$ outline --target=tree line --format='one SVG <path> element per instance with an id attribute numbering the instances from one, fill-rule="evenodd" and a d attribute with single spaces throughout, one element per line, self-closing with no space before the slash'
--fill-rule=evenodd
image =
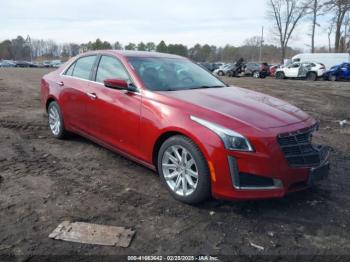
<path id="1" fill-rule="evenodd" d="M 238 47 L 229 44 L 223 47 L 218 47 L 214 45 L 204 44 L 197 44 L 190 48 L 182 44 L 166 44 L 164 40 L 157 44 L 153 42 L 148 42 L 130 43 L 123 45 L 119 42 L 112 43 L 99 39 L 81 44 L 71 43 L 63 44 L 59 44 L 52 40 L 39 40 L 35 39 L 31 40 L 25 39 L 22 35 L 12 40 L 6 40 L 0 43 L 0 59 L 25 60 L 37 60 L 60 59 L 64 61 L 80 53 L 92 50 L 104 50 L 108 49 L 121 50 L 130 50 L 168 53 L 188 57 L 197 62 L 215 62 L 219 61 L 226 62 L 231 62 L 236 61 L 241 57 L 248 61 L 259 61 L 260 38 L 256 36 L 245 40 L 243 45 Z M 263 51 L 262 56 L 264 61 L 273 62 L 279 62 L 279 54 L 281 50 L 277 46 L 271 45 L 263 45 Z M 287 47 L 287 55 L 292 56 L 301 51 Z"/>

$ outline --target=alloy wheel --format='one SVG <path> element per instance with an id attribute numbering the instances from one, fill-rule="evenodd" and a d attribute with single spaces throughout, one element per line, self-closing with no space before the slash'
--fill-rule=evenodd
<path id="1" fill-rule="evenodd" d="M 164 176 L 166 182 L 171 190 L 178 195 L 183 196 L 188 196 L 192 194 L 196 189 L 198 182 L 198 170 L 197 165 L 194 158 L 189 151 L 182 146 L 177 145 L 173 145 L 166 149 L 163 155 L 162 160 L 162 169 Z"/>
<path id="2" fill-rule="evenodd" d="M 61 122 L 60 117 L 58 110 L 55 106 L 51 106 L 49 110 L 49 125 L 52 132 L 55 136 L 59 135 L 61 126 Z"/>

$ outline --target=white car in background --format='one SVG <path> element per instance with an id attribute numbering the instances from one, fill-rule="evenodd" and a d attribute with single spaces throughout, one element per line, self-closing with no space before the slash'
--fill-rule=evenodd
<path id="1" fill-rule="evenodd" d="M 345 62 L 350 62 L 350 54 L 348 53 L 304 53 L 296 55 L 292 58 L 292 62 L 299 62 L 299 63 L 311 61 L 317 61 L 325 65 L 327 67 L 325 68 L 330 68 L 335 65 L 341 64 Z"/>
<path id="2" fill-rule="evenodd" d="M 286 66 L 277 69 L 276 72 L 276 79 L 295 78 L 299 78 L 314 81 L 323 76 L 326 71 L 326 68 L 324 64 L 315 62 L 296 62 Z"/>
<path id="3" fill-rule="evenodd" d="M 233 64 L 229 63 L 230 64 L 224 64 L 217 69 L 216 68 L 213 72 L 213 74 L 220 76 L 222 76 L 226 75 L 227 71 L 231 69 L 229 68 L 232 68 Z"/>

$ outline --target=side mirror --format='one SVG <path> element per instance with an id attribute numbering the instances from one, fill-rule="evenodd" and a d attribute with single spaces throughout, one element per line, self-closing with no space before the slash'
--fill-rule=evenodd
<path id="1" fill-rule="evenodd" d="M 105 82 L 104 83 L 105 87 L 116 89 L 123 90 L 128 90 L 128 84 L 125 80 L 119 79 L 107 79 L 103 81 Z"/>
<path id="2" fill-rule="evenodd" d="M 105 82 L 104 83 L 105 87 L 112 88 L 112 89 L 125 90 L 131 92 L 137 92 L 138 90 L 136 86 L 132 83 L 128 83 L 127 81 L 120 79 L 107 79 L 103 81 Z"/>

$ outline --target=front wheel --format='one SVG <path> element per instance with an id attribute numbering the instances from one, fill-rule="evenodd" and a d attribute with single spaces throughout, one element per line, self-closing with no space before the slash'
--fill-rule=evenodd
<path id="1" fill-rule="evenodd" d="M 276 78 L 281 80 L 286 78 L 285 77 L 285 76 L 283 72 L 277 72 L 276 74 Z"/>
<path id="2" fill-rule="evenodd" d="M 198 147 L 193 141 L 186 137 L 178 135 L 170 138 L 164 142 L 159 151 L 157 162 L 158 171 L 162 181 L 174 198 L 182 202 L 190 204 L 196 204 L 202 202 L 210 197 L 210 173 L 205 159 Z"/>
<path id="3" fill-rule="evenodd" d="M 260 78 L 261 76 L 260 77 L 260 72 L 258 71 L 254 71 L 252 75 L 254 78 Z"/>
<path id="4" fill-rule="evenodd" d="M 52 135 L 56 138 L 61 139 L 65 137 L 66 133 L 64 126 L 63 118 L 61 112 L 60 108 L 57 102 L 54 101 L 50 103 L 48 107 L 48 119 L 49 125 Z"/>

